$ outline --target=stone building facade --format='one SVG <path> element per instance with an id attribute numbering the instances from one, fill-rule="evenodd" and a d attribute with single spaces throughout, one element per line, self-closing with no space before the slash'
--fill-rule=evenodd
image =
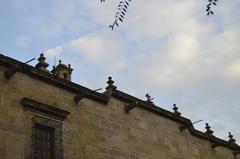
<path id="1" fill-rule="evenodd" d="M 236 144 L 233 136 L 229 133 L 229 141 L 223 140 L 215 136 L 209 125 L 206 125 L 206 132 L 200 132 L 194 128 L 192 122 L 188 119 L 182 116 L 175 104 L 172 112 L 163 109 L 153 104 L 148 95 L 148 100 L 144 101 L 121 91 L 117 89 L 111 77 L 108 79 L 105 93 L 99 93 L 78 84 L 71 82 L 71 78 L 72 68 L 61 63 L 50 72 L 47 68 L 46 58 L 41 54 L 38 64 L 34 67 L 3 55 L 0 55 L 0 159 L 112 159 L 235 159 L 240 158 L 240 146 Z"/>

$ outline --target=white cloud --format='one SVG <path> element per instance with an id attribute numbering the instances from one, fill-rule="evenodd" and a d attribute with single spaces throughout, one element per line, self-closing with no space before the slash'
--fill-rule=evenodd
<path id="1" fill-rule="evenodd" d="M 45 52 L 48 57 L 54 57 L 58 56 L 62 53 L 63 49 L 62 46 L 58 46 L 54 48 L 51 48 L 46 51 Z"/>
<path id="2" fill-rule="evenodd" d="M 200 42 L 196 35 L 191 33 L 185 32 L 182 32 L 170 37 L 167 48 L 167 54 L 169 54 L 170 58 L 173 62 L 174 63 L 178 64 L 181 63 L 182 65 L 186 65 L 195 61 L 198 56 L 199 56 L 198 51 L 199 53 L 199 46 Z"/>
<path id="3" fill-rule="evenodd" d="M 132 28 L 129 33 L 130 33 L 130 37 L 136 40 L 148 39 L 157 38 L 157 39 L 164 36 L 169 36 L 170 34 L 174 34 L 180 31 L 186 30 L 187 31 L 201 31 L 208 28 L 202 28 L 202 24 L 197 21 L 197 19 L 201 6 L 198 1 L 184 0 L 179 1 L 165 0 L 160 1 L 158 0 L 154 0 L 149 3 L 143 0 L 134 1 L 130 10 L 130 14 L 127 18 L 128 27 Z"/>
<path id="4" fill-rule="evenodd" d="M 232 77 L 237 79 L 238 81 L 240 78 L 240 59 L 239 59 L 235 61 L 234 61 L 229 65 L 227 69 L 227 73 Z"/>
<path id="5" fill-rule="evenodd" d="M 88 34 L 79 38 L 71 40 L 72 41 L 67 42 L 62 45 L 55 48 L 50 48 L 45 52 L 49 55 L 59 55 L 59 57 L 61 52 L 62 54 L 62 58 L 66 58 L 67 57 L 71 59 L 79 59 L 78 64 L 81 60 L 81 63 L 88 64 L 93 64 L 107 71 L 112 71 L 116 72 L 118 70 L 124 69 L 126 66 L 126 62 L 127 60 L 125 56 L 126 47 L 124 42 L 121 38 L 121 35 L 115 34 L 110 34 L 111 32 L 104 30 Z M 77 62 L 73 63 L 77 64 Z"/>

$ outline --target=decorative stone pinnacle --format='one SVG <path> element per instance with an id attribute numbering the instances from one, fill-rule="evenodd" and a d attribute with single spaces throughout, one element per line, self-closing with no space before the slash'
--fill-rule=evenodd
<path id="1" fill-rule="evenodd" d="M 234 144 L 235 144 L 235 141 L 237 140 L 234 139 L 232 134 L 231 133 L 230 131 L 229 133 L 229 137 L 228 135 L 229 139 L 229 143 Z"/>
<path id="2" fill-rule="evenodd" d="M 47 58 L 45 58 L 43 53 L 41 53 L 39 59 L 38 57 L 39 62 L 42 58 L 44 62 L 45 59 Z"/>
<path id="3" fill-rule="evenodd" d="M 39 62 L 45 62 L 46 58 L 45 58 L 43 53 L 41 53 L 39 58 L 38 59 Z"/>
<path id="4" fill-rule="evenodd" d="M 205 133 L 211 136 L 212 136 L 214 131 L 211 130 L 211 128 L 208 123 L 204 124 L 206 125 L 205 130 L 206 128 L 206 132 Z"/>
<path id="5" fill-rule="evenodd" d="M 108 90 L 109 89 L 116 90 L 117 88 L 114 84 L 114 80 L 113 82 L 112 77 L 108 77 L 108 81 L 106 83 L 109 85 L 105 88 Z"/>
<path id="6" fill-rule="evenodd" d="M 38 61 L 38 65 L 37 63 L 35 67 L 36 67 L 36 68 L 41 70 L 46 71 L 48 72 L 47 68 L 49 65 L 49 64 L 45 62 L 46 58 L 46 56 L 45 58 L 43 53 L 41 53 L 39 58 L 38 59 L 39 63 Z"/>
<path id="7" fill-rule="evenodd" d="M 108 84 L 112 86 L 114 82 L 112 79 L 112 77 L 108 77 L 107 85 Z"/>
<path id="8" fill-rule="evenodd" d="M 150 104 L 154 104 L 152 100 L 155 98 L 153 98 L 147 93 L 145 96 L 147 98 L 146 102 Z"/>
<path id="9" fill-rule="evenodd" d="M 63 61 L 59 60 L 59 64 L 61 64 L 61 62 Z"/>
<path id="10" fill-rule="evenodd" d="M 180 116 L 181 114 L 178 110 L 179 108 L 175 105 L 177 104 L 173 104 L 173 108 L 174 112 L 175 115 Z"/>
<path id="11" fill-rule="evenodd" d="M 70 74 L 72 73 L 73 69 L 72 69 L 70 64 L 68 64 L 68 66 Z"/>

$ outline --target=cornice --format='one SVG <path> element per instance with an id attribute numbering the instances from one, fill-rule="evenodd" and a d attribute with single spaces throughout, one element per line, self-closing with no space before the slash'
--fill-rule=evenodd
<path id="1" fill-rule="evenodd" d="M 53 85 L 60 88 L 64 89 L 77 94 L 79 93 L 83 93 L 87 96 L 86 97 L 104 104 L 107 104 L 108 100 L 108 96 L 105 95 L 94 91 L 92 90 L 77 84 L 70 81 L 69 81 L 59 78 L 48 72 L 37 69 L 36 68 L 18 61 L 9 57 L 0 54 L 0 65 L 10 68 L 13 66 L 15 66 L 16 70 L 17 71 L 28 75 L 32 77 L 40 80 Z"/>
<path id="2" fill-rule="evenodd" d="M 123 101 L 129 103 L 137 102 L 139 107 L 143 109 L 165 117 L 169 119 L 180 123 L 189 130 L 190 134 L 194 136 L 209 141 L 212 145 L 212 143 L 217 144 L 217 145 L 226 147 L 233 150 L 233 151 L 237 150 L 239 151 L 240 150 L 240 146 L 236 144 L 232 144 L 227 141 L 226 141 L 215 136 L 209 136 L 209 135 L 205 133 L 195 129 L 193 125 L 191 120 L 187 118 L 180 116 L 175 115 L 174 113 L 167 110 L 163 109 L 158 106 L 153 105 L 148 103 L 147 102 L 130 95 L 118 90 L 113 90 L 112 93 L 112 97 Z"/>

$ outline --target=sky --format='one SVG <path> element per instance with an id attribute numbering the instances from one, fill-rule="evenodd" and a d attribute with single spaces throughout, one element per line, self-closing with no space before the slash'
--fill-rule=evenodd
<path id="1" fill-rule="evenodd" d="M 53 65 L 59 63 L 54 61 L 61 60 L 66 64 L 71 64 L 74 70 L 72 76 L 74 82 L 92 89 L 105 88 L 108 75 L 112 76 L 118 89 L 145 100 L 145 94 L 149 93 L 154 99 L 156 105 L 168 110 L 172 111 L 172 106 L 175 102 L 184 117 L 190 118 L 193 122 L 199 120 L 204 121 L 193 125 L 198 129 L 205 132 L 205 122 L 209 123 L 216 136 L 228 140 L 228 134 L 230 130 L 240 144 L 240 83 L 240 0 L 222 0 L 213 8 L 215 15 L 207 17 L 205 12 L 207 0 L 132 0 L 126 16 L 123 23 L 113 31 L 107 27 L 113 22 L 115 13 L 117 8 L 118 0 L 108 0 L 104 3 L 100 3 L 100 0 L 40 0 L 36 1 L 28 0 L 0 0 L 0 53 L 24 62 L 34 58 L 38 58 L 40 53 L 44 53 L 50 65 L 48 69 L 51 70 Z M 38 61 L 29 63 L 34 66 Z"/>

